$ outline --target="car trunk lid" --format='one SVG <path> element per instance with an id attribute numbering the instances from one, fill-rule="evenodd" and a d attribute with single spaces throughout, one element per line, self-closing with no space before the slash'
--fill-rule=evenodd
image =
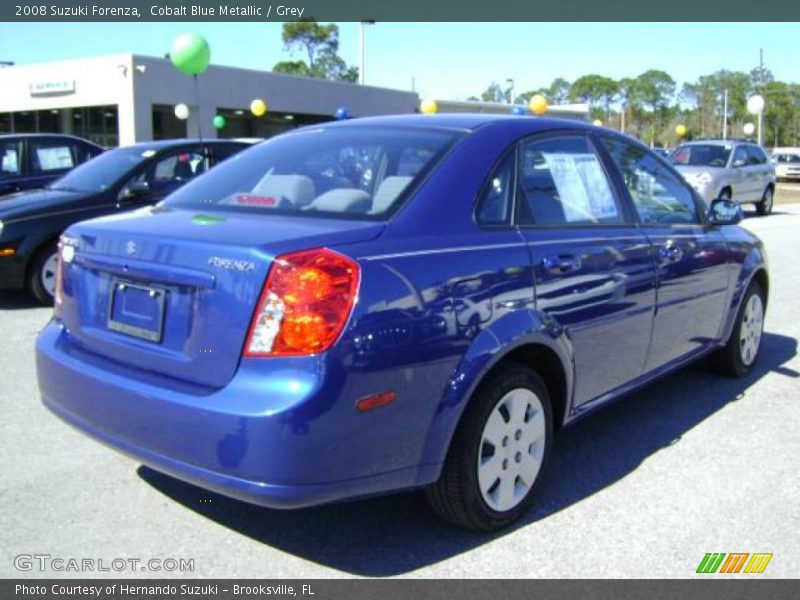
<path id="1" fill-rule="evenodd" d="M 299 217 L 284 217 L 153 208 L 89 221 L 73 226 L 65 236 L 77 249 L 69 265 L 65 265 L 64 300 L 59 312 L 71 339 L 83 349 L 103 355 L 125 365 L 211 388 L 223 387 L 237 370 L 251 318 L 274 257 L 295 250 L 357 242 L 377 237 L 383 229 L 383 223 Z"/>

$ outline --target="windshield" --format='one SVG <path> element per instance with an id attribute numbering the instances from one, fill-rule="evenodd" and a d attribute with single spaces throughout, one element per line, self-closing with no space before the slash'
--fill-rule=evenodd
<path id="1" fill-rule="evenodd" d="M 726 167 L 732 147 L 728 145 L 704 144 L 692 144 L 680 146 L 671 154 L 670 159 L 674 165 L 692 166 Z"/>
<path id="2" fill-rule="evenodd" d="M 166 205 L 208 209 L 210 204 L 222 210 L 298 215 L 380 219 L 390 212 L 461 134 L 436 130 L 362 126 L 345 126 L 326 129 L 319 128 L 302 130 L 279 136 L 235 156 L 173 194 L 166 201 Z"/>
<path id="3" fill-rule="evenodd" d="M 102 192 L 114 185 L 133 168 L 155 154 L 154 150 L 144 150 L 140 147 L 128 147 L 110 150 L 75 168 L 51 185 L 51 189 L 68 191 L 91 192 Z"/>
<path id="4" fill-rule="evenodd" d="M 800 163 L 800 155 L 792 154 L 778 154 L 773 158 L 774 162 L 781 163 Z"/>

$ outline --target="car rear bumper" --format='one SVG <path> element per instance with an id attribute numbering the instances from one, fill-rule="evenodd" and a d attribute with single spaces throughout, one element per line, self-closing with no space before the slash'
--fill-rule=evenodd
<path id="1" fill-rule="evenodd" d="M 367 461 L 346 469 L 348 453 L 355 451 L 361 456 L 363 445 L 374 443 L 372 439 L 364 440 L 350 427 L 348 417 L 339 416 L 329 402 L 325 407 L 319 407 L 320 383 L 302 379 L 296 371 L 285 382 L 266 383 L 242 369 L 224 389 L 209 391 L 171 389 L 128 377 L 103 357 L 92 357 L 72 346 L 61 324 L 54 320 L 42 331 L 37 342 L 37 365 L 39 384 L 44 404 L 64 420 L 98 440 L 133 457 L 153 469 L 231 497 L 272 508 L 297 508 L 409 488 L 431 480 L 439 466 L 386 468 L 386 464 L 372 465 Z"/>

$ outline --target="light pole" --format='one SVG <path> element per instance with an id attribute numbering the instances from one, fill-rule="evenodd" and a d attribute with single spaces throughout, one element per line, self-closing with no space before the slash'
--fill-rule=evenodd
<path id="1" fill-rule="evenodd" d="M 513 95 L 514 87 L 514 79 L 512 78 L 507 78 L 505 82 L 509 84 L 508 95 L 508 103 L 513 105 L 514 101 Z"/>
<path id="2" fill-rule="evenodd" d="M 365 31 L 365 25 L 375 25 L 375 19 L 369 19 L 360 21 L 360 56 L 359 79 L 360 85 L 365 85 L 366 79 L 366 54 Z"/>
<path id="3" fill-rule="evenodd" d="M 723 109 L 722 122 L 722 139 L 725 140 L 727 139 L 727 129 L 728 107 L 728 91 L 726 88 L 724 91 Z"/>

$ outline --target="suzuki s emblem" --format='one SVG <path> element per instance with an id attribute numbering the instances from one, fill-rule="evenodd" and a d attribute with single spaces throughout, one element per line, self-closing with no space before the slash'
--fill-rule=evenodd
<path id="1" fill-rule="evenodd" d="M 128 255 L 132 255 L 136 253 L 138 249 L 136 243 L 133 241 L 128 241 L 126 245 L 126 251 Z"/>

